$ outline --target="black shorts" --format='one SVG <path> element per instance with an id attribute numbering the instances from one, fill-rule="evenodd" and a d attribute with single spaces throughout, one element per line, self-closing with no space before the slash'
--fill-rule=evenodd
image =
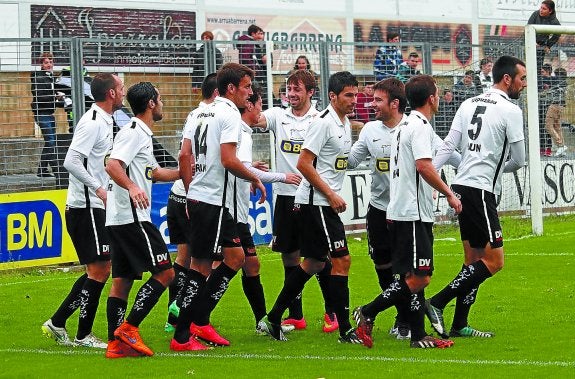
<path id="1" fill-rule="evenodd" d="M 190 221 L 190 231 L 191 257 L 198 259 L 205 259 L 216 260 L 214 257 L 222 254 L 222 248 L 231 247 L 241 247 L 241 242 L 238 234 L 236 222 L 232 217 L 227 208 L 209 204 L 202 202 L 188 199 L 187 204 Z"/>
<path id="2" fill-rule="evenodd" d="M 452 191 L 459 195 L 462 205 L 462 211 L 458 216 L 460 227 L 460 233 L 462 241 L 469 241 L 471 248 L 484 248 L 489 241 L 492 248 L 499 248 L 503 246 L 503 237 L 500 223 L 497 211 L 495 195 L 487 191 L 471 187 L 453 184 Z"/>
<path id="3" fill-rule="evenodd" d="M 155 226 L 151 222 L 144 221 L 121 225 L 109 226 L 107 227 L 110 237 L 112 248 L 112 277 L 134 279 L 140 277 L 142 272 L 148 271 L 153 274 L 172 268 L 171 260 L 165 243 L 161 234 Z"/>
<path id="4" fill-rule="evenodd" d="M 244 223 L 237 223 L 237 228 L 240 238 L 241 243 L 244 253 L 246 257 L 257 256 L 255 245 L 251 234 L 249 229 L 249 225 Z M 215 261 L 223 261 L 223 254 L 213 254 L 211 258 Z"/>
<path id="5" fill-rule="evenodd" d="M 313 258 L 320 261 L 327 261 L 328 255 L 333 258 L 339 258 L 349 255 L 344 226 L 338 214 L 329 206 L 321 206 L 300 204 L 296 204 L 294 208 L 299 218 L 300 252 L 302 257 Z"/>
<path id="6" fill-rule="evenodd" d="M 390 238 L 387 223 L 386 211 L 381 210 L 369 204 L 366 219 L 366 225 L 367 229 L 369 254 L 375 265 L 383 265 L 391 263 L 391 251 Z"/>
<path id="7" fill-rule="evenodd" d="M 237 228 L 241 242 L 242 247 L 244 251 L 246 257 L 253 256 L 257 256 L 257 254 L 254 241 L 248 225 L 247 223 L 237 223 Z"/>
<path id="8" fill-rule="evenodd" d="M 397 275 L 403 275 L 409 273 L 413 273 L 419 276 L 431 276 L 433 271 L 433 235 L 432 231 L 433 223 L 417 221 L 402 221 L 388 220 L 388 226 L 391 239 L 392 259 L 392 265 L 393 273 Z"/>
<path id="9" fill-rule="evenodd" d="M 65 212 L 66 227 L 74 246 L 81 264 L 90 264 L 99 261 L 110 261 L 111 257 L 110 248 L 110 238 L 105 226 L 105 210 L 98 208 L 67 208 Z"/>
<path id="10" fill-rule="evenodd" d="M 180 244 L 189 243 L 190 225 L 186 211 L 186 197 L 176 195 L 170 191 L 167 204 L 167 223 L 170 241 L 171 244 Z"/>
<path id="11" fill-rule="evenodd" d="M 285 254 L 292 253 L 300 249 L 299 242 L 299 228 L 297 222 L 296 215 L 294 211 L 294 204 L 295 196 L 290 196 L 278 195 L 276 198 L 274 210 L 273 228 L 272 251 L 283 253 Z"/>

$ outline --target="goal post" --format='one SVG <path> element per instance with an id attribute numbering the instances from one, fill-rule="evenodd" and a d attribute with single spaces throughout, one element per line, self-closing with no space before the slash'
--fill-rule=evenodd
<path id="1" fill-rule="evenodd" d="M 543 235 L 543 200 L 545 195 L 543 189 L 543 175 L 542 162 L 540 153 L 542 148 L 539 135 L 540 122 L 539 111 L 540 113 L 538 82 L 539 73 L 537 68 L 536 45 L 536 33 L 555 34 L 575 34 L 575 27 L 563 26 L 537 25 L 527 25 L 525 28 L 525 61 L 527 68 L 527 105 L 528 141 L 528 166 L 530 189 L 530 212 L 532 227 L 532 233 L 536 235 Z"/>

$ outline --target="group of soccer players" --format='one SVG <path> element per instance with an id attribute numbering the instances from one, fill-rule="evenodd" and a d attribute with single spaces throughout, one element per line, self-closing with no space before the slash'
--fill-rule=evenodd
<path id="1" fill-rule="evenodd" d="M 316 84 L 312 74 L 304 70 L 295 72 L 286 80 L 290 108 L 262 110 L 262 90 L 253 80 L 254 72 L 241 64 L 229 63 L 203 80 L 201 105 L 189 115 L 184 126 L 178 169 L 160 168 L 153 155 L 151 133 L 154 122 L 162 119 L 162 99 L 158 89 L 148 82 L 135 83 L 126 94 L 135 117 L 118 129 L 111 114 L 122 105 L 124 85 L 114 74 L 97 74 L 91 85 L 95 103 L 78 124 L 64 164 L 71 174 L 66 211 L 67 228 L 86 274 L 80 277 L 53 316 L 42 325 L 43 332 L 60 344 L 104 348 L 108 358 L 154 355 L 140 336 L 137 328 L 169 287 L 169 314 L 165 329 L 175 334 L 169 345 L 172 351 L 194 351 L 231 344 L 210 324 L 210 316 L 235 276 L 242 269 L 242 285 L 253 312 L 257 331 L 285 341 L 287 331 L 306 328 L 300 296 L 307 281 L 316 274 L 325 304 L 323 332 L 339 331 L 339 342 L 373 346 L 373 322 L 378 313 L 391 306 L 397 307 L 397 318 L 391 333 L 419 348 L 445 348 L 454 344 L 448 337 L 490 337 L 494 334 L 470 328 L 466 319 L 480 284 L 503 267 L 503 240 L 494 197 L 500 193 L 502 173 L 522 168 L 525 157 L 521 111 L 510 99 L 516 99 L 525 85 L 525 64 L 516 58 L 504 56 L 493 67 L 495 85 L 490 92 L 465 101 L 454 117 L 453 126 L 445 141 L 436 136 L 430 123 L 439 106 L 439 93 L 433 77 L 420 74 L 404 84 L 392 77 L 374 85 L 376 121 L 366 123 L 353 147 L 348 114 L 353 112 L 358 91 L 358 80 L 349 72 L 337 72 L 328 78 L 329 106 L 320 112 L 310 105 Z M 372 179 L 371 196 L 367 217 L 369 249 L 382 291 L 372 302 L 354 309 L 355 328 L 350 323 L 348 275 L 351 263 L 344 226 L 339 216 L 347 207 L 340 193 L 347 168 L 354 168 L 369 155 Z M 267 194 L 262 182 L 277 182 L 272 248 L 281 254 L 285 272 L 284 286 L 268 312 L 259 273 L 259 262 L 247 222 L 250 187 L 259 191 L 261 203 Z M 426 301 L 423 292 L 433 272 L 433 190 L 442 193 L 459 217 L 466 262 L 457 277 L 440 292 Z M 159 232 L 150 219 L 151 181 L 175 181 L 168 200 L 168 224 L 171 242 L 179 246 L 174 265 Z M 278 173 L 270 173 L 262 162 L 252 162 L 251 127 L 262 127 L 274 133 Z M 108 343 L 92 335 L 92 327 L 101 292 L 111 270 L 113 281 L 107 303 Z M 437 171 L 448 160 L 458 171 L 451 190 L 440 178 Z M 134 279 L 140 279 L 145 270 L 153 275 L 141 286 L 126 318 L 127 301 Z M 443 307 L 457 297 L 456 312 L 449 336 L 444 326 Z M 64 324 L 78 307 L 80 316 L 77 336 L 71 342 Z M 424 326 L 425 313 L 441 339 L 426 334 Z M 409 116 L 403 115 L 408 103 L 412 110 Z"/>

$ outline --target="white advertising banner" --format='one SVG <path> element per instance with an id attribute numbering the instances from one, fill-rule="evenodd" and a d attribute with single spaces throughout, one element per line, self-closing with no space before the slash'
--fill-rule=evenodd
<path id="1" fill-rule="evenodd" d="M 575 209 L 575 160 L 550 160 L 542 162 L 543 178 L 543 196 L 542 201 L 545 213 L 559 213 Z M 371 178 L 368 170 L 355 170 L 347 172 L 342 192 L 342 196 L 347 204 L 347 210 L 340 215 L 348 231 L 365 230 L 365 218 L 370 197 Z M 501 214 L 509 214 L 524 215 L 529 213 L 530 207 L 530 189 L 528 179 L 528 171 L 525 167 L 516 172 L 504 174 L 502 195 L 499 199 L 498 210 Z M 442 221 L 448 219 L 448 205 L 444 196 L 440 194 L 435 199 L 435 207 L 436 221 Z M 453 168 L 446 166 L 441 171 L 441 176 L 447 183 L 451 183 L 456 174 Z"/>

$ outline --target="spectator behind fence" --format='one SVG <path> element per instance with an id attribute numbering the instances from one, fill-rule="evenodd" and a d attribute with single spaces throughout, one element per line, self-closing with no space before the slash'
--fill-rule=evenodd
<path id="1" fill-rule="evenodd" d="M 322 106 L 320 98 L 319 79 L 318 75 L 311 69 L 311 65 L 309 59 L 304 55 L 299 55 L 296 59 L 293 69 L 288 72 L 286 76 L 286 80 L 297 70 L 306 70 L 310 72 L 313 76 L 315 80 L 316 84 L 316 88 L 314 89 L 314 93 L 311 98 L 312 104 L 316 109 L 321 110 Z"/>
<path id="2" fill-rule="evenodd" d="M 547 109 L 550 104 L 549 97 L 547 96 L 552 83 L 552 72 L 553 70 L 551 64 L 545 63 L 542 67 L 539 73 L 538 81 L 539 99 L 539 103 L 538 112 L 540 148 L 540 156 L 551 156 L 552 152 L 552 145 L 551 136 L 547 133 L 546 126 L 546 115 Z"/>
<path id="3" fill-rule="evenodd" d="M 195 87 L 201 87 L 203 80 L 207 74 L 205 69 L 206 65 L 205 57 L 215 57 L 215 72 L 223 65 L 223 57 L 222 53 L 215 45 L 212 41 L 214 40 L 214 34 L 210 31 L 204 31 L 201 35 L 201 40 L 205 41 L 196 52 L 193 66 L 192 85 Z"/>
<path id="4" fill-rule="evenodd" d="M 69 133 L 73 133 L 74 129 L 74 118 L 72 98 L 71 66 L 63 68 L 58 78 L 55 82 L 61 92 L 64 93 L 64 109 L 67 115 L 68 129 Z M 85 60 L 83 60 L 82 71 L 83 80 L 90 85 L 92 78 L 88 75 L 88 71 L 85 65 Z M 94 102 L 91 98 L 87 97 L 85 99 L 85 109 L 89 109 Z"/>
<path id="5" fill-rule="evenodd" d="M 480 70 L 476 72 L 476 84 L 482 88 L 483 93 L 487 92 L 491 88 L 493 84 L 492 70 L 493 64 L 491 58 L 483 58 L 480 62 Z"/>
<path id="6" fill-rule="evenodd" d="M 387 45 L 378 48 L 375 55 L 375 59 L 373 64 L 375 78 L 376 82 L 389 77 L 395 77 L 398 72 L 398 66 L 404 61 L 399 46 Z M 400 43 L 400 37 L 398 33 L 387 33 L 387 43 Z"/>
<path id="7" fill-rule="evenodd" d="M 532 13 L 527 23 L 528 25 L 532 24 L 537 25 L 561 25 L 556 16 L 555 3 L 551 0 L 545 0 L 541 2 L 539 10 Z M 556 44 L 560 38 L 560 34 L 549 34 L 537 33 L 536 38 L 536 46 L 537 68 L 539 70 L 541 69 L 544 62 L 545 55 L 549 53 L 552 46 Z"/>
<path id="8" fill-rule="evenodd" d="M 545 123 L 546 129 L 551 136 L 556 147 L 555 156 L 560 157 L 565 156 L 568 148 L 564 143 L 563 135 L 561 127 L 561 121 L 565 105 L 566 104 L 565 99 L 567 84 L 567 71 L 561 67 L 554 70 L 555 76 L 551 78 L 550 87 L 547 92 L 548 101 L 549 105 L 547 109 Z"/>
<path id="9" fill-rule="evenodd" d="M 416 69 L 419 63 L 419 56 L 417 52 L 411 52 L 409 55 L 407 60 L 402 63 L 398 66 L 398 71 L 397 78 L 405 83 L 413 76 L 421 74 L 421 71 Z"/>
<path id="10" fill-rule="evenodd" d="M 453 92 L 454 100 L 456 108 L 458 108 L 464 100 L 478 95 L 482 93 L 482 89 L 477 87 L 475 77 L 475 73 L 472 69 L 465 72 L 464 77 L 458 82 L 453 86 Z"/>
<path id="11" fill-rule="evenodd" d="M 262 99 L 266 108 L 268 106 L 267 95 L 267 67 L 267 59 L 265 47 L 265 43 L 262 42 L 258 44 L 244 44 L 238 45 L 239 55 L 239 63 L 248 67 L 255 72 L 254 80 L 260 83 L 264 89 L 262 92 Z M 248 26 L 247 35 L 241 35 L 238 39 L 238 41 L 264 41 L 264 32 L 262 28 L 254 24 Z"/>
<path id="12" fill-rule="evenodd" d="M 53 74 L 54 58 L 52 53 L 44 53 L 40 56 L 38 61 L 41 65 L 41 71 L 31 72 L 31 85 L 32 101 L 31 106 L 35 121 L 40 128 L 45 142 L 41 155 L 39 165 L 37 172 L 37 177 L 50 177 L 54 176 L 48 170 L 49 165 L 54 173 L 57 169 L 55 153 L 56 141 L 56 124 L 54 114 L 56 107 L 64 108 L 64 94 L 55 91 Z"/>
<path id="13" fill-rule="evenodd" d="M 366 82 L 363 88 L 363 92 L 358 93 L 357 98 L 355 113 L 355 120 L 359 121 L 365 124 L 370 121 L 374 120 L 375 112 L 372 107 L 372 103 L 374 100 L 374 91 L 372 82 Z"/>
<path id="14" fill-rule="evenodd" d="M 435 130 L 437 135 L 442 139 L 446 137 L 449 131 L 454 116 L 457 110 L 456 104 L 454 100 L 453 92 L 449 89 L 445 89 L 441 100 L 439 104 L 439 108 L 437 113 L 435 116 Z"/>

